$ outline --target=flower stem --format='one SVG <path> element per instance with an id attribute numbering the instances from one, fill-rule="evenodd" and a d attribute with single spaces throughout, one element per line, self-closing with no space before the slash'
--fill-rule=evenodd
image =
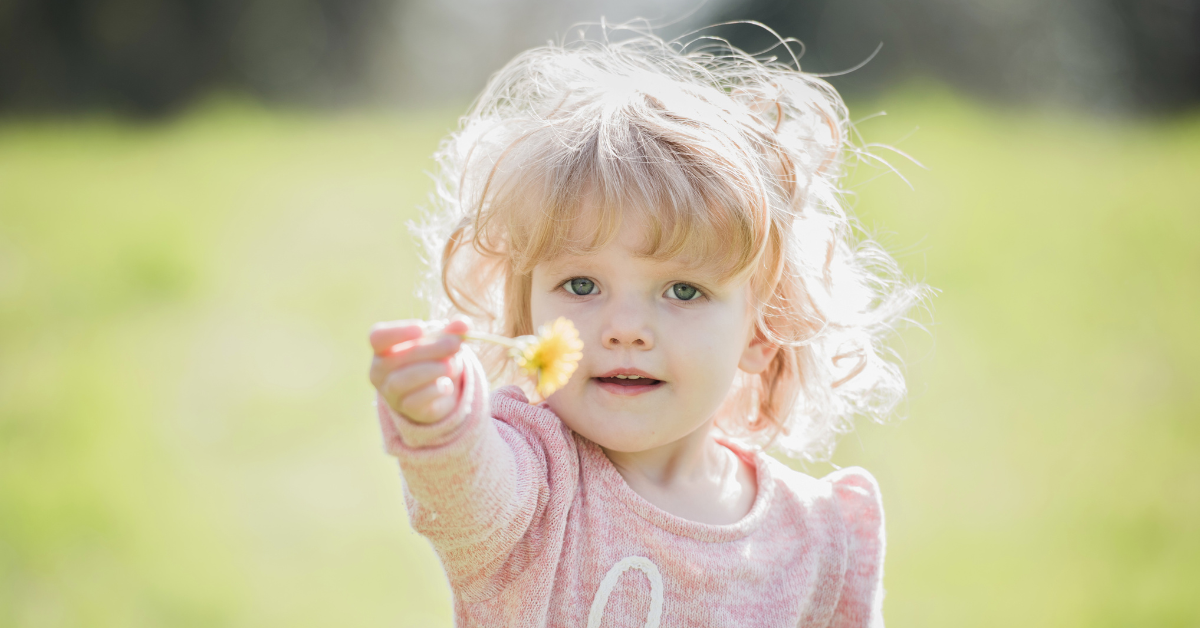
<path id="1" fill-rule="evenodd" d="M 500 345 L 510 348 L 518 348 L 518 341 L 515 339 L 480 331 L 470 331 L 462 335 L 464 339 L 469 340 L 494 343 Z"/>

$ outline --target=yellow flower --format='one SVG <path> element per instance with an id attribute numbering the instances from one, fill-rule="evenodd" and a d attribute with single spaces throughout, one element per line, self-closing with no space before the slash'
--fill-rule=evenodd
<path id="1" fill-rule="evenodd" d="M 537 378 L 536 391 L 545 399 L 567 383 L 582 357 L 583 344 L 576 329 L 569 319 L 561 317 L 552 322 L 541 326 L 536 336 L 523 336 L 516 339 L 516 345 L 510 352 L 516 363 L 524 372 Z"/>

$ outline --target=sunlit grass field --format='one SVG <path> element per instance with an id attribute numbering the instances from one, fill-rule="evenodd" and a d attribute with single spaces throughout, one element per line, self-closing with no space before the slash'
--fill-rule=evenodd
<path id="1" fill-rule="evenodd" d="M 274 111 L 228 102 L 207 105 L 175 121 L 144 125 L 111 120 L 0 120 L 0 627 L 285 626 L 450 626 L 449 591 L 430 547 L 407 527 L 397 469 L 380 448 L 367 379 L 366 329 L 375 320 L 420 316 L 424 310 L 413 294 L 419 260 L 405 226 L 428 195 L 429 155 L 457 112 L 318 114 Z M 855 107 L 856 116 L 888 111 L 858 125 L 866 140 L 896 146 L 925 165 L 891 159 L 913 186 L 868 163 L 855 168 L 852 200 L 865 227 L 891 249 L 909 274 L 942 290 L 895 345 L 908 358 L 911 394 L 900 421 L 862 427 L 843 439 L 834 463 L 865 465 L 882 484 L 888 519 L 885 616 L 892 628 L 1200 626 L 1200 125 L 1197 115 L 1156 122 L 1093 120 L 1065 113 L 992 110 L 926 86 Z M 818 476 L 833 467 L 807 465 Z"/>

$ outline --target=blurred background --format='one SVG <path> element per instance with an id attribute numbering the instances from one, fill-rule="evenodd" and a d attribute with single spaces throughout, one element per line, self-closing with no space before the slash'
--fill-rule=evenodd
<path id="1" fill-rule="evenodd" d="M 817 476 L 852 463 L 874 471 L 883 488 L 889 533 L 885 612 L 889 626 L 1200 627 L 1200 190 L 1200 3 L 1195 0 L 908 0 L 588 1 L 500 0 L 0 0 L 0 626 L 451 626 L 449 590 L 429 545 L 407 527 L 397 469 L 381 450 L 371 404 L 366 331 L 373 321 L 425 315 L 413 293 L 420 261 L 406 227 L 430 193 L 430 154 L 495 69 L 521 49 L 569 36 L 578 21 L 647 19 L 667 38 L 722 21 L 755 20 L 804 43 L 803 70 L 824 74 L 847 97 L 859 135 L 900 174 L 867 160 L 850 168 L 849 197 L 865 228 L 894 253 L 908 274 L 942 291 L 894 341 L 906 361 L 911 394 L 898 420 L 845 435 L 832 463 L 796 465 Z M 751 51 L 768 48 L 774 37 L 761 27 L 736 24 L 707 30 Z"/>

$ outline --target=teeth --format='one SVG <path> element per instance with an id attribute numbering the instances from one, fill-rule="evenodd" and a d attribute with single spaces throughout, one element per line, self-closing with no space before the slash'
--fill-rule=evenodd
<path id="1" fill-rule="evenodd" d="M 619 379 L 639 379 L 640 377 L 641 376 L 633 375 L 616 375 L 615 377 Z"/>

